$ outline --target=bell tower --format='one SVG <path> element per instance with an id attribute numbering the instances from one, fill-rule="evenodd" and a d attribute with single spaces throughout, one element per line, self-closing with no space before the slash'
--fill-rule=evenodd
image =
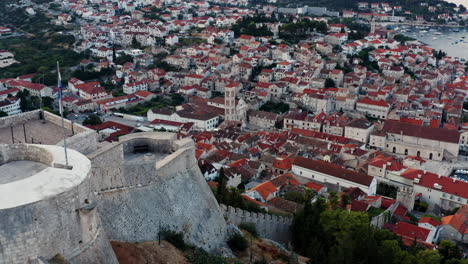
<path id="1" fill-rule="evenodd" d="M 236 114 L 236 103 L 235 105 L 236 99 L 236 86 L 232 85 L 226 85 L 225 90 L 225 120 L 228 121 L 237 121 Z"/>
<path id="2" fill-rule="evenodd" d="M 375 33 L 376 26 L 375 17 L 372 17 L 371 22 L 371 28 L 370 33 L 373 34 Z"/>

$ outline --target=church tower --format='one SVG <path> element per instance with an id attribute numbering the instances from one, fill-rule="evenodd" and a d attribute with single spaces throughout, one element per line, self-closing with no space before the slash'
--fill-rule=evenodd
<path id="1" fill-rule="evenodd" d="M 236 86 L 232 85 L 226 85 L 225 90 L 225 120 L 228 121 L 237 121 L 236 114 Z"/>
<path id="2" fill-rule="evenodd" d="M 376 24 L 375 19 L 375 17 L 372 17 L 371 22 L 371 29 L 370 33 L 373 34 L 375 33 Z"/>

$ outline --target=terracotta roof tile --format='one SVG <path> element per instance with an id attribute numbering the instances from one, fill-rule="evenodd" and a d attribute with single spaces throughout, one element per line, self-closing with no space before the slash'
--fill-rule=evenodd
<path id="1" fill-rule="evenodd" d="M 375 177 L 365 174 L 350 170 L 334 164 L 323 161 L 315 160 L 304 158 L 299 156 L 295 158 L 293 165 L 301 167 L 326 174 L 345 180 L 360 184 L 366 186 L 370 186 Z"/>

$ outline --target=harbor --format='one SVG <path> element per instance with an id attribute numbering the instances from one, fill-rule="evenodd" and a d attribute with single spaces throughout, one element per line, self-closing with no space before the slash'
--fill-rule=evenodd
<path id="1" fill-rule="evenodd" d="M 465 27 L 456 27 L 452 28 L 440 26 L 428 26 L 424 25 L 418 26 L 408 26 L 404 25 L 402 26 L 395 26 L 390 28 L 402 34 L 415 39 L 426 44 L 432 48 L 446 52 L 448 56 L 458 57 L 465 60 L 468 60 L 468 29 Z"/>

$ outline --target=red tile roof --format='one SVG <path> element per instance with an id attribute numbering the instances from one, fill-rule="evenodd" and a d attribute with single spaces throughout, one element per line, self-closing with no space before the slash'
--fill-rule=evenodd
<path id="1" fill-rule="evenodd" d="M 248 160 L 245 158 L 235 161 L 228 165 L 230 167 L 235 167 L 237 168 L 242 167 L 248 163 Z"/>
<path id="2" fill-rule="evenodd" d="M 419 126 L 393 120 L 387 120 L 383 127 L 383 131 L 387 133 L 400 134 L 410 136 L 417 137 L 445 142 L 454 143 L 459 144 L 460 133 L 458 131 L 450 130 L 442 128 L 437 128 L 425 126 Z"/>
<path id="3" fill-rule="evenodd" d="M 421 178 L 419 179 L 419 183 L 413 183 L 416 185 L 420 185 L 432 189 L 451 194 L 459 196 L 464 198 L 468 198 L 468 182 L 453 179 L 449 177 L 443 176 L 429 172 L 425 172 L 422 170 L 413 169 L 409 169 L 400 175 L 403 177 L 410 179 L 414 179 L 421 175 Z M 435 185 L 441 186 L 441 189 L 436 188 Z"/>
<path id="4" fill-rule="evenodd" d="M 273 193 L 277 191 L 277 189 L 275 185 L 269 181 L 267 181 L 265 182 L 260 184 L 248 191 L 257 191 L 264 200 L 267 200 L 269 196 Z"/>
<path id="5" fill-rule="evenodd" d="M 468 218 L 466 215 L 460 214 L 456 213 L 458 214 L 447 216 L 442 218 L 442 225 L 450 225 L 455 229 L 462 234 L 468 234 L 468 226 L 466 222 L 467 222 Z"/>
<path id="6" fill-rule="evenodd" d="M 155 120 L 151 121 L 151 124 L 155 125 L 159 124 L 171 126 L 178 127 L 182 126 L 185 123 L 178 122 L 167 120 L 157 119 L 153 119 Z"/>
<path id="7" fill-rule="evenodd" d="M 250 35 L 240 35 L 239 39 L 240 37 L 240 39 L 249 40 L 253 39 L 254 37 Z"/>
<path id="8" fill-rule="evenodd" d="M 320 184 L 312 182 L 308 182 L 310 183 L 305 184 L 306 187 L 315 191 L 315 192 L 319 192 L 323 187 L 324 189 L 324 186 Z"/>
<path id="9" fill-rule="evenodd" d="M 88 127 L 95 130 L 99 131 L 108 128 L 119 130 L 115 132 L 110 134 L 109 137 L 108 137 L 103 140 L 111 142 L 116 140 L 118 136 L 128 134 L 132 132 L 134 128 L 123 124 L 111 121 L 107 121 L 103 123 L 98 125 L 92 126 L 86 126 Z"/>
<path id="10" fill-rule="evenodd" d="M 378 159 L 370 162 L 369 165 L 370 165 L 381 168 L 386 167 L 386 170 L 393 171 L 400 171 L 407 168 L 402 164 L 395 161 L 391 161 L 382 159 Z"/>
<path id="11" fill-rule="evenodd" d="M 18 88 L 11 88 L 9 89 L 8 89 L 0 91 L 0 96 L 5 95 L 12 94 L 16 93 L 20 91 Z"/>
<path id="12" fill-rule="evenodd" d="M 201 156 L 202 155 L 203 155 L 205 151 L 206 150 L 200 149 L 196 149 L 195 152 L 197 161 Z"/>
<path id="13" fill-rule="evenodd" d="M 271 179 L 270 182 L 277 187 L 280 188 L 286 185 L 288 185 L 299 186 L 300 184 L 291 173 L 286 173 Z"/>
<path id="14" fill-rule="evenodd" d="M 104 88 L 102 86 L 101 87 L 99 82 L 92 82 L 88 83 L 84 83 L 75 85 L 76 88 L 86 93 L 91 95 L 104 93 L 106 92 Z"/>
<path id="15" fill-rule="evenodd" d="M 283 170 L 290 170 L 292 166 L 292 161 L 295 159 L 289 158 L 276 158 L 273 162 L 273 167 Z"/>
<path id="16" fill-rule="evenodd" d="M 299 156 L 295 158 L 293 165 L 315 171 L 330 175 L 335 177 L 362 185 L 366 186 L 370 186 L 375 177 L 355 171 L 349 170 L 338 165 L 337 165 L 323 161 L 315 160 L 310 159 Z"/>
<path id="17" fill-rule="evenodd" d="M 254 203 L 262 207 L 267 207 L 267 205 L 261 202 L 251 198 L 244 194 L 240 195 L 246 200 Z"/>
<path id="18" fill-rule="evenodd" d="M 400 120 L 400 122 L 408 123 L 411 124 L 421 126 L 423 125 L 423 120 L 420 120 L 411 118 L 407 118 L 401 117 Z"/>
<path id="19" fill-rule="evenodd" d="M 29 81 L 19 80 L 13 80 L 8 83 L 9 86 L 16 87 L 22 87 L 27 89 L 40 91 L 41 90 L 47 87 L 47 86 L 41 84 L 28 82 Z"/>
<path id="20" fill-rule="evenodd" d="M 370 205 L 367 203 L 363 201 L 357 200 L 353 200 L 351 204 L 351 209 L 352 211 L 365 212 L 369 209 Z"/>
<path id="21" fill-rule="evenodd" d="M 405 217 L 408 211 L 407 208 L 401 205 L 397 205 L 399 206 L 395 209 L 394 214 L 402 217 Z"/>
<path id="22" fill-rule="evenodd" d="M 435 227 L 437 227 L 441 224 L 440 221 L 434 219 L 430 217 L 424 217 L 419 220 L 419 223 L 427 223 Z"/>
<path id="23" fill-rule="evenodd" d="M 356 103 L 360 104 L 358 103 L 372 105 L 383 107 L 389 107 L 390 105 L 388 103 L 381 99 L 380 100 L 376 100 L 370 99 L 369 97 L 365 97 L 363 98 Z"/>
<path id="24" fill-rule="evenodd" d="M 396 202 L 396 201 L 397 200 L 393 199 L 382 197 L 381 204 L 381 209 L 386 209 L 390 207 L 390 206 Z"/>
<path id="25" fill-rule="evenodd" d="M 425 228 L 419 227 L 415 225 L 400 221 L 396 223 L 396 224 L 392 229 L 393 232 L 399 235 L 412 238 L 416 238 L 418 240 L 426 241 L 430 232 L 430 230 Z"/>
<path id="26" fill-rule="evenodd" d="M 138 91 L 134 93 L 136 95 L 140 97 L 147 98 L 148 96 L 155 95 L 154 93 L 147 91 Z"/>

